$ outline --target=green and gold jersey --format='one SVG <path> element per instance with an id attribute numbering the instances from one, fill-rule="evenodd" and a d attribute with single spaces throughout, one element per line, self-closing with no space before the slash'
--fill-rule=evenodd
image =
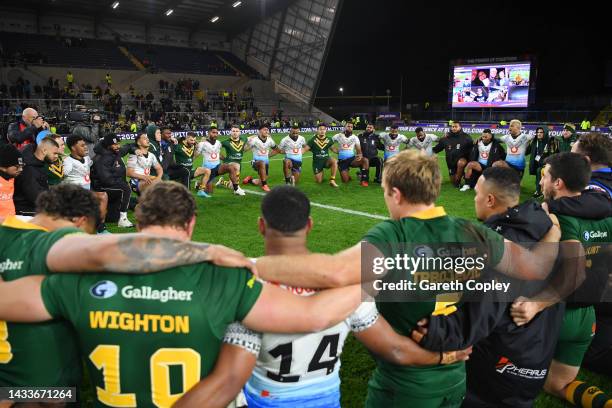
<path id="1" fill-rule="evenodd" d="M 56 321 L 37 324 L 8 323 L 0 320 L 0 386 L 45 386 L 54 387 L 79 386 L 81 379 L 81 366 L 75 334 L 68 323 Z M 9 217 L 0 228 L 0 274 L 6 282 L 30 275 L 50 274 L 46 264 L 46 255 L 53 244 L 66 235 L 81 231 L 73 228 L 62 229 L 52 232 L 48 232 L 32 224 L 21 222 L 17 218 Z"/>
<path id="2" fill-rule="evenodd" d="M 310 139 L 307 143 L 311 150 L 313 155 L 313 160 L 326 160 L 330 157 L 329 153 L 329 149 L 333 146 L 334 142 L 330 137 L 325 136 L 324 138 L 320 138 L 315 135 Z"/>
<path id="3" fill-rule="evenodd" d="M 175 160 L 177 164 L 182 166 L 190 170 L 193 168 L 193 162 L 195 151 L 195 146 L 191 147 L 186 146 L 184 143 L 179 143 L 174 150 Z"/>
<path id="4" fill-rule="evenodd" d="M 496 265 L 502 259 L 504 248 L 504 240 L 502 236 L 487 228 L 463 219 L 448 216 L 442 207 L 436 207 L 399 220 L 387 220 L 373 227 L 364 237 L 364 241 L 373 244 L 387 257 L 394 257 L 398 255 L 414 256 L 432 248 L 439 248 L 446 243 L 467 243 L 477 244 L 485 250 L 490 261 L 489 265 Z M 464 364 L 440 365 L 420 368 L 399 366 L 380 360 L 369 385 L 379 389 L 390 390 L 403 394 L 427 398 L 441 396 L 465 386 L 465 371 Z M 449 313 L 455 310 L 454 306 L 449 306 L 449 302 L 436 302 L 431 296 L 438 298 L 446 293 L 422 293 L 417 283 L 414 297 L 415 301 L 386 302 L 377 300 L 377 306 L 380 312 L 399 334 L 408 336 L 419 320 L 442 310 Z M 402 279 L 411 279 L 416 283 L 427 278 L 430 282 L 445 282 L 458 279 L 479 279 L 477 271 L 472 271 L 459 275 L 453 271 L 443 273 L 429 272 L 424 278 L 423 273 L 417 272 L 409 276 L 403 273 Z M 428 300 L 416 301 L 419 295 Z"/>
<path id="5" fill-rule="evenodd" d="M 585 219 L 563 215 L 557 215 L 561 229 L 561 241 L 579 241 L 583 246 L 585 253 L 586 278 L 579 288 L 567 299 L 568 307 L 585 307 L 601 301 L 608 284 L 608 272 L 610 268 L 609 261 L 610 242 L 612 242 L 612 217 L 599 220 Z"/>
<path id="6" fill-rule="evenodd" d="M 51 164 L 47 167 L 48 181 L 49 186 L 51 186 L 59 184 L 63 181 L 64 177 L 64 170 L 63 161 L 59 160 L 58 162 Z"/>
<path id="7" fill-rule="evenodd" d="M 243 158 L 244 150 L 246 146 L 247 139 L 241 136 L 238 141 L 234 141 L 230 138 L 227 139 L 221 142 L 222 147 L 225 149 L 225 156 L 224 163 L 228 163 L 233 162 L 240 164 Z"/>
<path id="8" fill-rule="evenodd" d="M 45 306 L 52 316 L 70 321 L 76 329 L 81 350 L 85 359 L 91 380 L 97 390 L 97 406 L 146 406 L 169 407 L 186 391 L 211 372 L 219 352 L 226 327 L 232 322 L 243 320 L 258 299 L 262 286 L 247 270 L 218 267 L 207 263 L 193 266 L 180 267 L 149 275 L 114 275 L 108 274 L 86 275 L 53 275 L 43 281 L 41 292 Z"/>

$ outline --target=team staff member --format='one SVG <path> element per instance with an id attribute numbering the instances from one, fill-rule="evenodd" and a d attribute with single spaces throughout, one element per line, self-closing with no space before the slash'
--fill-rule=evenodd
<path id="1" fill-rule="evenodd" d="M 380 135 L 375 133 L 374 125 L 368 124 L 365 131 L 358 136 L 363 156 L 367 159 L 369 164 L 368 171 L 368 180 L 369 178 L 369 170 L 371 167 L 375 167 L 375 183 L 381 183 L 382 167 L 382 162 L 378 155 L 378 150 L 382 150 L 384 148 L 380 140 Z M 392 126 L 392 130 L 394 126 L 397 130 L 397 125 L 393 125 Z"/>
<path id="2" fill-rule="evenodd" d="M 0 220 L 15 214 L 15 208 L 13 200 L 14 192 L 14 186 L 15 178 L 19 176 L 23 169 L 23 161 L 21 153 L 12 145 L 4 144 L 0 146 Z"/>
<path id="3" fill-rule="evenodd" d="M 444 137 L 440 139 L 438 143 L 433 149 L 433 153 L 439 153 L 444 150 L 446 154 L 446 162 L 448 169 L 451 182 L 455 187 L 459 187 L 464 174 L 464 170 L 468 162 L 470 153 L 473 146 L 473 139 L 463 131 L 459 122 L 452 122 L 450 132 Z"/>

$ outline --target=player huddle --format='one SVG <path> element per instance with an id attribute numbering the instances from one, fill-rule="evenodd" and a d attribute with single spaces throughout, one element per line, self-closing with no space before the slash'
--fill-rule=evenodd
<path id="1" fill-rule="evenodd" d="M 399 153 L 389 148 L 380 185 L 390 217 L 364 234 L 362 241 L 336 254 L 311 254 L 306 242 L 313 225 L 308 198 L 292 186 L 277 187 L 264 196 L 257 228 L 265 243 L 266 254 L 254 261 L 228 248 L 189 242 L 196 223 L 196 202 L 187 188 L 175 182 L 154 182 L 143 189 L 135 213 L 139 234 L 88 236 L 78 230 L 92 232 L 100 216 L 99 201 L 89 190 L 65 183 L 40 195 L 36 215 L 29 223 L 10 216 L 0 228 L 0 384 L 4 386 L 79 386 L 82 359 L 95 387 L 96 406 L 225 407 L 242 391 L 249 407 L 340 407 L 339 361 L 345 339 L 351 332 L 375 357 L 377 365 L 368 385 L 367 407 L 530 407 L 541 388 L 576 405 L 603 407 L 612 403 L 606 394 L 575 379 L 583 360 L 592 368 L 609 375 L 612 358 L 609 269 L 612 228 L 612 141 L 601 134 L 588 134 L 572 146 L 573 152 L 558 153 L 545 159 L 540 182 L 546 205 L 520 201 L 520 177 L 516 163 L 470 169 L 482 173 L 475 183 L 475 213 L 482 224 L 451 216 L 437 202 L 443 180 L 436 157 L 413 149 Z M 470 299 L 468 294 L 418 291 L 418 300 L 389 299 L 368 289 L 376 278 L 394 282 L 407 277 L 402 269 L 392 268 L 376 274 L 367 266 L 371 258 L 395 258 L 438 244 L 449 244 L 461 255 L 468 249 L 486 255 L 487 267 L 475 278 L 504 280 L 522 289 L 513 303 L 484 298 Z M 322 128 L 306 145 L 313 148 L 313 169 L 334 168 L 328 151 L 337 143 L 341 173 L 356 165 L 362 178 L 368 162 L 348 130 L 330 140 Z M 303 141 L 295 131 L 276 148 L 264 127 L 255 140 L 231 136 L 232 150 L 252 145 L 259 186 L 266 186 L 267 166 L 274 149 L 292 152 L 285 166 L 287 182 L 301 161 L 294 150 Z M 224 168 L 237 185 L 236 165 L 221 162 L 219 141 L 211 134 L 203 147 L 181 139 L 179 144 L 203 151 L 207 170 L 199 184 L 206 184 Z M 462 134 L 444 137 L 432 151 L 445 149 L 459 167 Z M 431 271 L 442 282 L 459 280 L 461 273 Z M 394 144 L 399 137 L 393 128 L 389 138 Z"/>

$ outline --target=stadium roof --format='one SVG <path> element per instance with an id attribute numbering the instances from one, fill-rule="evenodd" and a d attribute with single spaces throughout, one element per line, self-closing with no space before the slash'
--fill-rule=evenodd
<path id="1" fill-rule="evenodd" d="M 166 26 L 173 26 L 188 27 L 190 31 L 215 31 L 227 33 L 233 35 L 256 23 L 265 17 L 291 4 L 295 0 L 241 0 L 239 6 L 233 7 L 238 0 L 107 0 L 98 1 L 67 0 L 23 0 L 3 5 L 3 7 L 43 15 L 53 14 L 74 15 L 82 15 L 86 14 L 101 19 L 117 19 L 135 21 L 151 24 L 162 24 Z M 216 16 L 220 17 L 219 21 L 214 23 L 210 20 Z M 120 3 L 116 8 L 112 7 L 115 2 Z M 170 15 L 166 15 L 169 10 L 173 10 Z"/>

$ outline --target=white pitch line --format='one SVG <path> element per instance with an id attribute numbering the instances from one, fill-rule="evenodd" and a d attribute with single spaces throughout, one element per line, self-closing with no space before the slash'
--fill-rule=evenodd
<path id="1" fill-rule="evenodd" d="M 383 220 L 387 220 L 388 217 L 376 214 L 359 211 L 332 206 L 313 202 L 309 202 L 311 206 L 325 209 L 349 214 L 354 215 L 362 216 L 375 219 Z M 260 196 L 264 196 L 267 194 L 265 193 L 248 189 L 242 189 L 247 193 L 256 195 Z"/>

